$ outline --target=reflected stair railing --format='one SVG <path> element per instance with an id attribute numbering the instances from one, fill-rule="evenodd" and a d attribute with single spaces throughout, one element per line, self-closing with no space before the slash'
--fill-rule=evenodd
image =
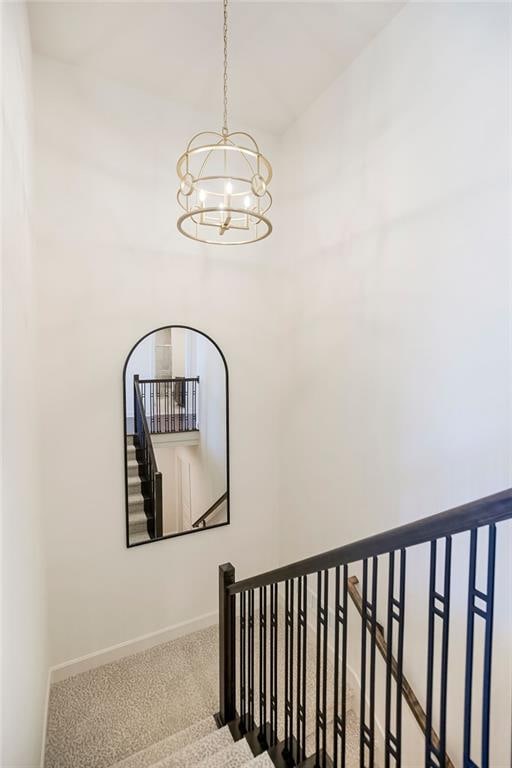
<path id="1" fill-rule="evenodd" d="M 134 435 L 137 448 L 142 460 L 144 478 L 143 487 L 147 485 L 148 491 L 144 495 L 150 507 L 146 511 L 149 516 L 148 532 L 151 538 L 161 538 L 163 534 L 163 507 L 162 484 L 162 474 L 158 469 L 145 410 L 138 376 L 134 376 Z"/>

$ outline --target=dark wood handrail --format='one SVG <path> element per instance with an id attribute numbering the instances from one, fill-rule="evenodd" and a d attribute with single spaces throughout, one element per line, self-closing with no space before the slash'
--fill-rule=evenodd
<path id="1" fill-rule="evenodd" d="M 192 524 L 193 529 L 200 526 L 218 507 L 227 499 L 227 492 L 225 492 Z"/>
<path id="2" fill-rule="evenodd" d="M 512 518 L 512 488 L 457 507 L 352 543 L 267 572 L 260 575 L 244 579 L 229 585 L 227 589 L 230 595 L 300 577 L 339 566 L 345 565 L 404 548 L 414 546 L 490 524 L 499 522 Z"/>

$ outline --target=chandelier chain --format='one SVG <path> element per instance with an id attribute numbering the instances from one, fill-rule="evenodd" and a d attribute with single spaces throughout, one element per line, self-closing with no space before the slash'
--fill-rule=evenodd
<path id="1" fill-rule="evenodd" d="M 228 130 L 228 0 L 223 0 L 224 22 L 223 29 L 224 51 L 224 63 L 223 86 L 223 105 L 224 109 L 223 118 L 223 134 L 227 136 Z"/>

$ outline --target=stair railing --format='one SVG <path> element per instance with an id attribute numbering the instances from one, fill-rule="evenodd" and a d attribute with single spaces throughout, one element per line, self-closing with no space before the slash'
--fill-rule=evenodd
<path id="1" fill-rule="evenodd" d="M 447 703 L 452 553 L 452 537 L 469 532 L 465 635 L 462 639 L 465 655 L 464 716 L 452 712 L 449 735 L 461 746 L 462 768 L 494 768 L 490 730 L 496 540 L 502 523 L 512 518 L 512 489 L 508 490 L 238 582 L 232 564 L 226 563 L 219 568 L 220 723 L 236 723 L 241 733 L 258 733 L 259 743 L 269 750 L 277 765 L 323 768 L 347 765 L 347 702 L 349 626 L 355 619 L 349 612 L 349 597 L 357 581 L 349 576 L 349 566 L 362 569 L 362 588 L 354 628 L 360 643 L 359 761 L 361 768 L 374 768 L 376 756 L 376 648 L 385 656 L 384 749 L 384 768 L 402 765 L 402 697 L 409 684 L 404 674 L 404 638 L 407 576 L 406 561 L 411 546 L 427 545 L 429 549 L 428 620 L 426 666 L 426 701 L 422 719 L 425 768 L 447 768 L 452 764 L 447 752 Z M 481 651 L 483 671 L 477 692 L 472 688 L 475 663 L 475 622 L 482 622 L 483 640 Z M 314 659 L 309 659 L 308 626 L 315 628 Z M 485 559 L 485 585 L 476 583 L 477 559 L 480 569 Z M 378 581 L 380 563 L 385 575 L 385 600 Z M 313 741 L 312 758 L 306 760 L 306 742 Z M 477 718 L 472 711 L 475 698 L 482 714 Z M 409 660 L 413 670 L 418 658 Z M 378 621 L 379 613 L 385 617 L 381 625 Z"/>
<path id="2" fill-rule="evenodd" d="M 176 377 L 164 379 L 139 379 L 140 390 L 149 428 L 152 434 L 169 434 L 194 431 L 199 430 L 198 412 L 199 390 L 199 377 Z"/>
<path id="3" fill-rule="evenodd" d="M 134 379 L 134 432 L 138 449 L 142 451 L 145 480 L 143 482 L 148 484 L 150 504 L 150 518 L 152 522 L 150 529 L 150 538 L 160 538 L 163 534 L 163 507 L 162 484 L 162 475 L 158 468 L 151 439 L 151 435 L 148 425 L 140 387 L 139 377 L 135 374 Z"/>
<path id="4" fill-rule="evenodd" d="M 227 492 L 225 492 L 198 518 L 196 520 L 192 525 L 193 528 L 206 527 L 208 519 L 210 518 L 227 499 Z"/>

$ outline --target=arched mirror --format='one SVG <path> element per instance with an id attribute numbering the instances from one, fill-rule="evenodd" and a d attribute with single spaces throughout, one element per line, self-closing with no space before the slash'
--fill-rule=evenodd
<path id="1" fill-rule="evenodd" d="M 142 337 L 131 350 L 123 369 L 127 547 L 229 524 L 228 376 L 226 362 L 218 345 L 203 332 L 184 326 L 168 326 L 156 330 Z"/>

